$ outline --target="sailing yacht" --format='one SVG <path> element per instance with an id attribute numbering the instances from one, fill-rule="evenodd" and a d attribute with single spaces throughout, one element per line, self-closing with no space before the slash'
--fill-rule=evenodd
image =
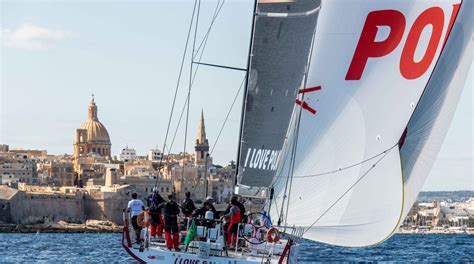
<path id="1" fill-rule="evenodd" d="M 225 245 L 224 222 L 208 219 L 213 224 L 196 227 L 196 235 L 190 243 L 180 245 L 180 251 L 169 251 L 161 240 L 150 239 L 146 225 L 143 231 L 144 243 L 134 245 L 128 216 L 125 212 L 122 245 L 129 254 L 141 263 L 296 263 L 300 244 L 306 239 L 347 247 L 365 247 L 383 242 L 397 230 L 413 204 L 440 149 L 460 97 L 472 61 L 473 39 L 473 0 L 424 1 L 420 0 L 375 1 L 371 0 L 257 0 L 255 4 L 242 111 L 235 190 L 237 194 L 249 197 L 264 197 L 266 201 L 261 213 L 249 214 L 238 227 L 238 241 L 232 249 Z"/>

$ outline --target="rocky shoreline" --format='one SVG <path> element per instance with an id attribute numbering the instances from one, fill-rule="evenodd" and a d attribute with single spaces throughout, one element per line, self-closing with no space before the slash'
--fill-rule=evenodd
<path id="1" fill-rule="evenodd" d="M 62 221 L 57 222 L 59 223 L 51 223 L 30 225 L 12 224 L 0 224 L 0 233 L 35 233 L 39 232 L 44 233 L 120 233 L 123 227 L 109 221 L 87 220 L 86 223 L 80 224 L 73 223 L 69 223 Z"/>

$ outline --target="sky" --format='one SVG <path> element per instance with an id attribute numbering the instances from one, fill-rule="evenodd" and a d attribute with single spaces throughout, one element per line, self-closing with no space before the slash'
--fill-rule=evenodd
<path id="1" fill-rule="evenodd" d="M 0 0 L 0 117 L 0 144 L 7 144 L 14 148 L 44 149 L 53 154 L 72 153 L 75 130 L 87 119 L 87 106 L 93 93 L 98 107 L 99 120 L 106 126 L 112 140 L 112 150 L 114 154 L 127 145 L 137 150 L 138 154 L 145 155 L 149 149 L 156 148 L 162 149 L 174 92 L 194 1 L 10 1 Z M 425 185 L 422 190 L 474 190 L 473 149 L 473 66 L 444 144 Z M 207 136 L 212 148 L 225 117 L 244 77 L 243 72 L 200 66 L 191 94 L 188 137 L 186 150 L 191 152 L 197 135 L 200 110 L 204 111 Z M 202 58 L 203 62 L 246 68 L 253 0 L 235 0 L 226 2 L 213 27 Z M 212 155 L 215 163 L 225 165 L 236 158 L 242 98 L 241 92 Z M 202 3 L 197 36 L 198 45 L 202 40 L 208 27 L 217 2 L 209 0 Z M 177 106 L 171 129 L 173 132 L 185 100 L 189 81 L 189 63 L 186 63 L 178 93 Z M 184 150 L 184 129 L 180 129 L 171 150 L 176 153 Z"/>

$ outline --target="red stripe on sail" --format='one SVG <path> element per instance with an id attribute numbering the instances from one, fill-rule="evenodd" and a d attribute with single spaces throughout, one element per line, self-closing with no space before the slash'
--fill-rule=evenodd
<path id="1" fill-rule="evenodd" d="M 298 98 L 297 100 L 296 98 L 295 103 L 299 105 L 304 109 L 307 110 L 313 114 L 313 115 L 316 114 L 317 111 L 308 105 L 306 102 L 301 102 Z"/>
<path id="2" fill-rule="evenodd" d="M 298 93 L 301 94 L 307 93 L 315 91 L 321 90 L 321 86 L 317 86 L 317 87 L 306 88 L 304 89 L 300 89 Z"/>

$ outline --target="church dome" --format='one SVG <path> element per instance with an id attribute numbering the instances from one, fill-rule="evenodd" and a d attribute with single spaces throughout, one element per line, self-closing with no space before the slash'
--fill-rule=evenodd
<path id="1" fill-rule="evenodd" d="M 81 125 L 81 129 L 87 129 L 87 142 L 92 143 L 109 145 L 111 144 L 109 135 L 107 130 L 103 124 L 98 120 L 97 113 L 97 107 L 93 98 L 89 105 L 88 110 L 88 119 Z"/>
<path id="2" fill-rule="evenodd" d="M 101 122 L 93 120 L 87 120 L 81 125 L 81 129 L 87 129 L 87 136 L 88 142 L 92 143 L 109 144 L 110 144 L 110 138 L 108 132 L 105 127 Z"/>

